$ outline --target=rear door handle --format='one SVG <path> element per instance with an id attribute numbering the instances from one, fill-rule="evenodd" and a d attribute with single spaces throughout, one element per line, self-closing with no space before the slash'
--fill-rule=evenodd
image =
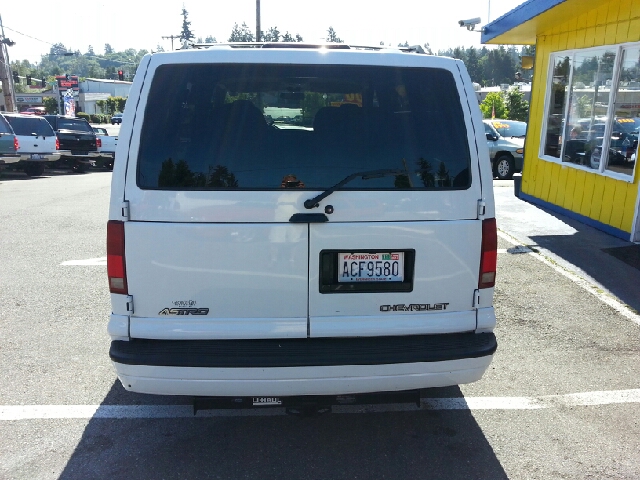
<path id="1" fill-rule="evenodd" d="M 290 216 L 289 222 L 294 223 L 319 223 L 328 222 L 328 217 L 323 213 L 297 213 Z"/>

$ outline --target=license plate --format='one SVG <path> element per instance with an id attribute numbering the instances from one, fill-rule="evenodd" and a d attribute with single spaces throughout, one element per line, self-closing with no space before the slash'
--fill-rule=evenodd
<path id="1" fill-rule="evenodd" d="M 366 253 L 362 252 L 338 253 L 338 283 L 355 282 L 404 282 L 404 252 Z"/>
<path id="2" fill-rule="evenodd" d="M 265 406 L 282 405 L 282 402 L 280 398 L 274 397 L 254 397 L 253 400 L 253 405 L 256 406 Z"/>
<path id="3" fill-rule="evenodd" d="M 42 159 L 42 156 L 39 154 L 31 154 L 31 159 L 34 160 L 38 160 Z"/>

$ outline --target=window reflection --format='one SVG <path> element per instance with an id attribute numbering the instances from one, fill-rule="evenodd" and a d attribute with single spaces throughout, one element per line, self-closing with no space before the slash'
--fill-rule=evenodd
<path id="1" fill-rule="evenodd" d="M 567 121 L 564 126 L 563 138 L 565 138 L 563 161 L 580 164 L 592 169 L 599 170 L 603 152 L 608 142 L 604 142 L 604 130 L 615 61 L 615 51 L 608 49 L 603 49 L 577 53 L 574 58 L 567 114 Z"/>
<path id="2" fill-rule="evenodd" d="M 633 176 L 636 160 L 640 121 L 640 45 L 607 47 L 575 51 L 568 54 L 552 55 L 553 74 L 547 96 L 547 118 L 543 150 L 544 155 L 561 159 L 565 163 L 572 163 L 598 172 L 606 171 Z"/>
<path id="3" fill-rule="evenodd" d="M 615 101 L 613 106 L 614 120 L 612 124 L 609 155 L 606 170 L 631 175 L 633 174 L 637 156 L 638 136 L 640 125 L 640 47 L 623 48 L 620 73 L 615 91 Z"/>
<path id="4" fill-rule="evenodd" d="M 569 81 L 571 65 L 571 60 L 568 55 L 563 57 L 552 57 L 554 64 L 550 96 L 548 104 L 547 121 L 547 128 L 544 149 L 544 154 L 558 158 L 560 157 L 561 136 L 562 120 L 564 115 L 566 92 Z"/>

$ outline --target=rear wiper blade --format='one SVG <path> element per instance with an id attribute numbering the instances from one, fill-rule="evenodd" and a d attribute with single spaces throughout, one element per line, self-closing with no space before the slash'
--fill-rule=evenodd
<path id="1" fill-rule="evenodd" d="M 342 180 L 333 186 L 325 190 L 318 195 L 304 202 L 304 207 L 307 209 L 312 209 L 319 206 L 319 202 L 330 195 L 335 191 L 359 176 L 364 180 L 379 178 L 386 176 L 407 174 L 406 170 L 381 169 L 383 170 L 376 170 L 353 173 Z"/>

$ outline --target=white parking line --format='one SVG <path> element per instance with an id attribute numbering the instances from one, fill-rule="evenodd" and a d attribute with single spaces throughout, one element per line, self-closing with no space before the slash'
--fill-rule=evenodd
<path id="1" fill-rule="evenodd" d="M 107 257 L 99 257 L 95 258 L 80 260 L 72 260 L 63 262 L 59 265 L 70 265 L 93 266 L 107 266 Z"/>
<path id="2" fill-rule="evenodd" d="M 636 403 L 640 403 L 640 389 L 600 391 L 533 397 L 478 397 L 456 398 L 422 398 L 422 409 L 433 410 L 531 410 L 570 407 Z M 6 405 L 0 407 L 0 421 L 11 421 L 45 419 L 149 419 L 172 418 L 194 418 L 192 405 Z M 257 408 L 248 410 L 204 410 L 197 413 L 196 418 L 216 417 L 271 416 L 286 414 L 283 408 Z M 352 414 L 365 412 L 416 411 L 416 405 L 399 404 L 395 405 L 374 405 L 338 406 L 333 408 L 334 413 Z"/>

